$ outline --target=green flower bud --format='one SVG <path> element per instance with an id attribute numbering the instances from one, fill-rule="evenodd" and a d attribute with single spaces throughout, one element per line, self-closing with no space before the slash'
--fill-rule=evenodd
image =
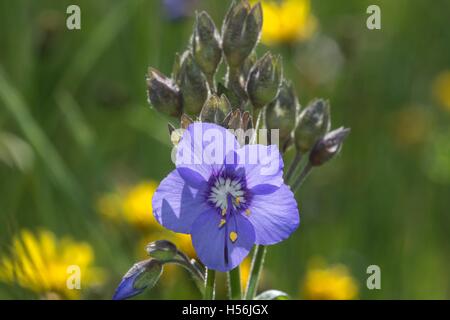
<path id="1" fill-rule="evenodd" d="M 164 262 L 174 259 L 177 254 L 177 249 L 176 245 L 169 241 L 165 240 L 158 240 L 151 243 L 150 243 L 146 246 L 146 250 L 150 257 L 154 258 L 160 261 L 160 262 Z"/>
<path id="2" fill-rule="evenodd" d="M 260 109 L 270 102 L 276 97 L 280 84 L 282 76 L 282 65 L 280 56 L 273 57 L 271 53 L 266 53 L 260 60 L 259 59 L 249 73 L 247 84 L 247 92 L 252 103 L 255 109 Z"/>
<path id="3" fill-rule="evenodd" d="M 350 132 L 350 129 L 341 127 L 328 133 L 314 145 L 309 157 L 309 161 L 312 166 L 318 166 L 322 165 L 326 162 L 333 158 L 340 150 L 342 146 L 343 142 Z"/>
<path id="4" fill-rule="evenodd" d="M 184 112 L 191 115 L 197 115 L 199 114 L 208 95 L 208 87 L 206 79 L 199 66 L 195 62 L 191 53 L 187 51 L 182 57 L 181 61 L 181 65 L 178 77 L 178 81 L 181 93 Z"/>
<path id="5" fill-rule="evenodd" d="M 298 119 L 294 134 L 295 145 L 298 151 L 305 153 L 311 149 L 317 141 L 323 137 L 328 132 L 330 125 L 330 110 L 328 102 L 321 99 L 317 99 L 310 103 L 310 105 L 302 111 Z"/>
<path id="6" fill-rule="evenodd" d="M 220 97 L 216 95 L 211 95 L 205 103 L 202 109 L 200 116 L 200 120 L 203 122 L 209 122 L 218 124 L 222 124 L 226 116 L 230 113 L 231 109 L 231 105 L 225 95 L 221 95 Z"/>
<path id="7" fill-rule="evenodd" d="M 162 273 L 162 263 L 154 259 L 151 259 L 137 263 L 130 269 L 125 277 L 129 274 L 133 274 L 140 273 L 135 279 L 133 285 L 134 288 L 139 290 L 147 288 L 152 288 L 156 283 L 159 279 Z"/>
<path id="8" fill-rule="evenodd" d="M 258 59 L 256 54 L 255 51 L 252 51 L 252 52 L 247 58 L 244 62 L 242 69 L 242 74 L 244 78 L 244 79 L 248 79 L 248 77 L 252 68 L 256 63 Z"/>
<path id="9" fill-rule="evenodd" d="M 292 85 L 283 80 L 277 96 L 274 100 L 267 105 L 266 112 L 266 127 L 269 129 L 279 129 L 280 145 L 285 151 L 291 140 L 291 133 L 295 126 L 295 121 L 296 115 L 300 107 L 300 105 L 294 91 Z"/>
<path id="10" fill-rule="evenodd" d="M 147 78 L 148 96 L 149 103 L 158 111 L 164 114 L 175 117 L 179 117 L 182 111 L 182 104 L 180 92 L 177 86 L 173 82 L 173 81 L 155 69 L 151 68 L 150 67 Z"/>
<path id="11" fill-rule="evenodd" d="M 202 12 L 196 15 L 196 22 L 192 38 L 192 49 L 195 60 L 198 65 L 206 75 L 213 76 L 222 57 L 222 53 L 220 45 L 220 36 L 213 21 L 206 12 Z"/>
<path id="12" fill-rule="evenodd" d="M 260 3 L 256 4 L 252 9 L 247 0 L 238 0 L 233 2 L 226 16 L 222 29 L 222 42 L 223 50 L 229 66 L 232 68 L 237 68 L 241 66 L 257 44 L 261 33 L 262 25 L 262 8 Z"/>

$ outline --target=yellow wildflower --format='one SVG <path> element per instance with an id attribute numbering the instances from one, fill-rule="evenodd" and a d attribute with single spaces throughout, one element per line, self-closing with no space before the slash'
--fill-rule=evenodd
<path id="1" fill-rule="evenodd" d="M 151 200 L 157 187 L 157 183 L 153 181 L 144 181 L 130 188 L 122 188 L 116 192 L 108 193 L 100 197 L 97 202 L 97 209 L 100 213 L 100 214 L 108 219 L 116 222 L 123 221 L 139 229 L 146 229 L 150 227 L 159 229 L 159 225 L 152 215 L 152 205 Z"/>
<path id="2" fill-rule="evenodd" d="M 311 266 L 307 272 L 303 288 L 304 295 L 306 299 L 317 300 L 349 300 L 357 298 L 358 292 L 358 288 L 355 279 L 350 274 L 347 268 L 341 264 L 329 266 L 323 266 L 319 265 Z"/>
<path id="3" fill-rule="evenodd" d="M 439 74 L 434 81 L 432 91 L 433 91 L 433 95 L 436 101 L 446 110 L 450 112 L 450 70 L 446 70 Z"/>
<path id="4" fill-rule="evenodd" d="M 82 289 L 92 286 L 101 282 L 103 275 L 101 270 L 92 266 L 94 258 L 94 254 L 90 245 L 84 242 L 75 242 L 71 238 L 65 237 L 61 239 L 57 239 L 52 232 L 43 230 L 35 234 L 27 230 L 22 230 L 18 236 L 14 237 L 10 256 L 4 256 L 0 258 L 0 281 L 10 284 L 17 284 L 38 294 L 45 298 L 53 297 L 73 299 L 79 298 Z M 74 266 L 79 267 L 81 289 L 73 288 L 68 287 L 68 281 L 73 273 L 69 267 Z"/>
<path id="5" fill-rule="evenodd" d="M 317 28 L 317 20 L 311 12 L 310 0 L 286 0 L 282 1 L 266 0 L 261 1 L 264 16 L 262 32 L 262 42 L 268 45 L 283 43 L 291 43 L 308 40 L 315 32 Z"/>

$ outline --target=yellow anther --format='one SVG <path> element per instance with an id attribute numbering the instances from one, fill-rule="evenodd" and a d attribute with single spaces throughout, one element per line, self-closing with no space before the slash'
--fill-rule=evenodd
<path id="1" fill-rule="evenodd" d="M 251 211 L 249 211 L 251 210 L 247 208 L 245 211 L 246 216 L 250 216 Z"/>
<path id="2" fill-rule="evenodd" d="M 224 224 L 225 226 L 226 220 L 225 219 L 221 219 L 219 224 L 219 228 L 221 228 Z"/>
<path id="3" fill-rule="evenodd" d="M 240 203 L 240 197 L 236 197 L 235 200 L 235 202 L 238 206 Z"/>
<path id="4" fill-rule="evenodd" d="M 225 208 L 223 208 L 221 213 L 223 217 L 224 216 L 226 215 L 227 209 Z"/>
<path id="5" fill-rule="evenodd" d="M 238 238 L 238 234 L 236 232 L 232 231 L 233 232 L 230 232 L 229 236 L 231 241 L 234 243 L 237 239 Z"/>

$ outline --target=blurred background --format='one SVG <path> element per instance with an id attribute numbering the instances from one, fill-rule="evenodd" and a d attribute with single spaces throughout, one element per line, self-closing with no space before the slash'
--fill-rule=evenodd
<path id="1" fill-rule="evenodd" d="M 161 229 L 151 216 L 150 197 L 157 185 L 173 167 L 170 158 L 171 143 L 167 131 L 167 120 L 147 105 L 145 74 L 150 65 L 169 75 L 175 54 L 184 50 L 191 35 L 194 10 L 207 10 L 219 28 L 230 1 L 193 0 L 71 1 L 0 0 L 0 299 L 91 299 L 110 299 L 122 276 L 135 261 L 145 259 L 145 244 L 156 239 L 169 238 L 191 256 L 195 255 L 188 236 L 177 235 Z M 269 248 L 261 288 L 285 290 L 294 299 L 316 298 L 369 299 L 450 299 L 450 29 L 448 25 L 449 1 L 399 0 L 370 0 L 324 1 L 288 0 L 283 2 L 263 1 L 264 21 L 262 44 L 258 48 L 259 56 L 268 50 L 282 54 L 285 74 L 293 82 L 303 107 L 315 96 L 330 99 L 333 125 L 351 127 L 352 132 L 339 157 L 312 173 L 297 195 L 301 212 L 302 226 L 286 241 Z M 168 266 L 156 287 L 142 295 L 139 299 L 200 298 L 186 270 Z M 66 29 L 66 6 L 75 3 L 81 7 L 81 30 Z M 372 4 L 380 5 L 382 30 L 368 30 L 366 8 Z M 67 265 L 81 266 L 81 290 L 67 290 Z M 381 267 L 381 290 L 367 290 L 367 267 L 373 264 Z M 226 297 L 223 276 L 219 281 L 219 297 Z M 246 260 L 242 273 L 248 273 L 249 264 Z"/>

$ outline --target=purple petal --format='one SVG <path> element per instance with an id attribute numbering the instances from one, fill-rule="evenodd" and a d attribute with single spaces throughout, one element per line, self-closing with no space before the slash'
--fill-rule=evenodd
<path id="1" fill-rule="evenodd" d="M 263 145 L 246 145 L 238 150 L 239 162 L 238 168 L 244 168 L 245 170 L 247 182 L 247 188 L 251 190 L 255 194 L 264 194 L 276 191 L 283 183 L 283 168 L 284 166 L 282 158 L 276 145 L 265 146 Z"/>
<path id="2" fill-rule="evenodd" d="M 264 195 L 254 195 L 251 202 L 250 211 L 248 218 L 255 230 L 256 240 L 256 244 L 269 245 L 277 243 L 285 239 L 298 227 L 300 220 L 297 203 L 292 192 L 288 186 L 283 184 L 278 190 L 272 193 Z"/>
<path id="3" fill-rule="evenodd" d="M 208 210 L 200 215 L 193 224 L 191 232 L 193 245 L 199 258 L 208 268 L 224 272 L 228 271 L 239 265 L 248 254 L 252 247 L 255 241 L 255 233 L 253 228 L 248 219 L 239 214 L 235 214 L 229 218 L 225 225 L 219 228 L 221 217 L 215 210 Z M 237 233 L 237 238 L 235 242 L 231 242 L 230 235 L 231 231 Z"/>
<path id="4" fill-rule="evenodd" d="M 208 182 L 197 172 L 185 167 L 181 167 L 176 169 L 185 182 L 190 186 L 197 189 L 201 189 L 207 186 L 204 185 Z"/>
<path id="5" fill-rule="evenodd" d="M 226 129 L 220 126 L 210 123 L 203 123 L 197 122 L 191 124 L 184 133 L 182 138 L 179 143 L 177 149 L 176 164 L 177 168 L 187 168 L 195 171 L 207 181 L 213 172 L 218 172 L 223 165 L 225 157 L 231 152 L 238 149 L 239 145 L 234 135 Z"/>
<path id="6" fill-rule="evenodd" d="M 208 208 L 204 196 L 205 189 L 201 188 L 199 189 L 191 187 L 180 175 L 178 170 L 174 170 L 162 181 L 155 192 L 152 201 L 153 213 L 158 222 L 165 227 L 176 232 L 185 233 L 189 233 L 193 222 L 200 214 Z"/>

